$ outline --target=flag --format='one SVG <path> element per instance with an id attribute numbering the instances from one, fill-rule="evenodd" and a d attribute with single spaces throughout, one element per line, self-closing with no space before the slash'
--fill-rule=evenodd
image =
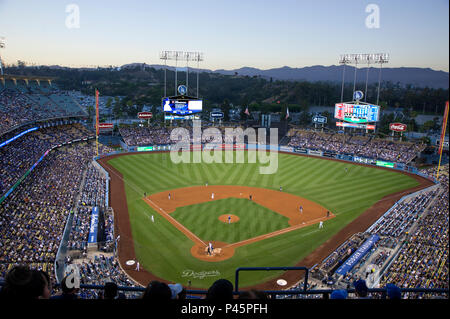
<path id="1" fill-rule="evenodd" d="M 288 107 L 286 113 L 286 118 L 285 119 L 287 120 L 289 116 L 289 112 Z"/>
<path id="2" fill-rule="evenodd" d="M 248 110 L 248 107 L 247 107 L 244 113 L 249 116 L 250 114 Z"/>

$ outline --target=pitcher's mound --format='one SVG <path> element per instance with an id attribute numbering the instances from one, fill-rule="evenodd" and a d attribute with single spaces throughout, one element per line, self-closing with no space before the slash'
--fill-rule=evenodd
<path id="1" fill-rule="evenodd" d="M 239 217 L 235 215 L 229 214 L 226 214 L 219 216 L 219 220 L 222 222 L 226 223 L 231 222 L 229 223 L 234 223 L 239 221 Z M 230 221 L 228 221 L 228 219 L 230 216 Z"/>

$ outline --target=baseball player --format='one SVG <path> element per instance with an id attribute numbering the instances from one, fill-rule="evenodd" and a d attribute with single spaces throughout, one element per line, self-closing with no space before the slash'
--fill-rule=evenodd
<path id="1" fill-rule="evenodd" d="M 154 216 L 152 214 L 151 219 L 153 223 L 154 221 Z"/>
<path id="2" fill-rule="evenodd" d="M 331 217 L 330 216 L 330 212 L 328 210 L 327 212 L 327 218 Z"/>
<path id="3" fill-rule="evenodd" d="M 171 194 L 169 192 L 168 197 L 169 201 L 171 198 Z"/>
<path id="4" fill-rule="evenodd" d="M 214 199 L 214 193 L 211 194 L 211 199 Z"/>
<path id="5" fill-rule="evenodd" d="M 141 263 L 137 262 L 136 267 L 135 271 L 136 269 L 136 271 L 140 271 L 140 264 Z"/>
<path id="6" fill-rule="evenodd" d="M 323 227 L 323 221 L 320 221 L 319 225 L 319 229 L 322 229 Z"/>
<path id="7" fill-rule="evenodd" d="M 208 247 L 209 254 L 210 256 L 213 252 L 213 247 L 211 242 L 209 242 Z"/>
<path id="8" fill-rule="evenodd" d="M 303 212 L 303 208 L 300 204 L 299 210 L 301 214 Z"/>
<path id="9" fill-rule="evenodd" d="M 207 254 L 210 255 L 211 255 L 211 250 L 209 245 L 208 244 L 207 250 Z"/>
<path id="10" fill-rule="evenodd" d="M 280 189 L 281 192 L 282 190 L 282 186 L 281 185 L 279 189 Z"/>
<path id="11" fill-rule="evenodd" d="M 230 214 L 228 217 L 228 222 L 230 225 L 231 218 Z"/>
<path id="12" fill-rule="evenodd" d="M 206 188 L 208 186 L 208 182 L 206 182 L 205 184 Z"/>
<path id="13" fill-rule="evenodd" d="M 249 200 L 252 201 L 252 195 L 250 193 L 249 198 Z"/>
<path id="14" fill-rule="evenodd" d="M 348 172 L 348 168 L 346 166 L 345 168 L 346 174 Z"/>

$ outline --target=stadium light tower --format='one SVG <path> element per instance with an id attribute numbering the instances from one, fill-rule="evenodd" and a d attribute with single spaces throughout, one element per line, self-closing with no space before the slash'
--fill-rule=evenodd
<path id="1" fill-rule="evenodd" d="M 381 72 L 382 64 L 388 63 L 389 59 L 389 54 L 385 53 L 377 53 L 375 54 L 344 54 L 340 56 L 339 63 L 344 65 L 343 72 L 342 84 L 341 95 L 341 102 L 343 102 L 343 96 L 345 77 L 345 66 L 348 64 L 355 64 L 353 89 L 353 93 L 356 89 L 356 78 L 357 66 L 358 64 L 367 63 L 366 81 L 365 92 L 364 91 L 365 98 L 365 102 L 367 96 L 368 80 L 369 68 L 370 64 L 374 64 L 379 63 L 380 67 L 378 83 L 377 105 L 379 101 L 379 96 L 381 77 Z"/>
<path id="2" fill-rule="evenodd" d="M 159 58 L 165 61 L 164 90 L 164 96 L 167 96 L 166 89 L 166 80 L 167 60 L 175 60 L 175 95 L 177 95 L 177 71 L 178 61 L 186 61 L 186 84 L 187 90 L 186 94 L 188 94 L 189 84 L 188 75 L 189 77 L 189 61 L 197 62 L 197 98 L 199 93 L 199 62 L 204 60 L 203 53 L 197 52 L 173 51 L 162 51 Z"/>
<path id="3" fill-rule="evenodd" d="M 6 44 L 6 41 L 4 37 L 0 37 L 0 49 L 5 48 Z M 3 75 L 4 74 L 3 69 L 3 65 L 1 57 L 1 54 L 0 56 L 0 75 Z"/>

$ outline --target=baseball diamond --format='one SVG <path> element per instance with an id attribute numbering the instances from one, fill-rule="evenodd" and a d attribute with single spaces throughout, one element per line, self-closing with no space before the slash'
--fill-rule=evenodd
<path id="1" fill-rule="evenodd" d="M 165 318 L 227 317 L 290 318 L 292 313 L 310 313 L 302 306 L 309 305 L 317 312 L 316 300 L 332 305 L 318 309 L 340 314 L 334 299 L 372 299 L 376 305 L 387 299 L 410 299 L 406 308 L 417 314 L 410 305 L 438 304 L 449 297 L 449 144 L 448 1 L 409 1 L 407 6 L 390 0 L 379 3 L 320 1 L 213 1 L 192 4 L 184 1 L 116 1 L 105 6 L 101 1 L 76 1 L 63 5 L 58 1 L 0 1 L 0 301 L 16 300 L 36 315 L 41 299 L 58 300 L 86 300 L 79 309 L 93 317 L 85 306 L 99 300 L 101 314 L 128 303 L 136 315 L 140 306 L 154 318 L 161 311 Z M 355 313 L 353 306 L 345 308 L 343 313 Z"/>
<path id="2" fill-rule="evenodd" d="M 181 282 L 187 281 L 182 277 L 183 270 L 190 269 L 197 271 L 216 271 L 223 278 L 233 279 L 235 268 L 247 266 L 268 266 L 305 265 L 310 267 L 329 254 L 351 235 L 366 228 L 384 213 L 400 197 L 433 184 L 428 180 L 413 174 L 339 161 L 279 152 L 279 172 L 271 175 L 257 175 L 258 163 L 234 164 L 172 164 L 168 152 L 146 152 L 114 155 L 102 158 L 98 161 L 109 171 L 111 178 L 111 203 L 114 210 L 117 230 L 121 237 L 119 245 L 119 257 L 122 267 L 133 279 L 144 284 L 152 279 Z M 280 272 L 266 273 L 257 272 L 246 274 L 241 280 L 241 287 L 251 288 L 274 289 L 280 276 L 291 285 L 298 281 L 299 272 Z M 241 212 L 239 206 L 253 204 L 256 210 L 267 210 L 261 216 L 254 215 L 246 228 L 230 235 L 225 227 L 242 225 L 247 214 L 253 214 L 252 209 L 246 208 Z M 238 214 L 241 222 L 231 225 L 218 221 L 218 217 L 231 211 Z M 201 289 L 207 287 L 217 278 L 210 277 L 201 279 L 192 279 L 192 286 Z M 141 272 L 125 265 L 124 261 L 132 259 L 141 260 Z M 210 241 L 217 250 L 211 256 L 204 250 Z M 287 218 L 286 222 L 277 224 L 275 216 Z M 147 216 L 155 214 L 155 223 L 150 223 Z M 267 226 L 275 222 L 275 230 Z M 303 213 L 298 212 L 300 204 L 303 208 Z M 323 220 L 323 229 L 317 226 Z M 226 229 L 219 233 L 220 226 Z"/>

